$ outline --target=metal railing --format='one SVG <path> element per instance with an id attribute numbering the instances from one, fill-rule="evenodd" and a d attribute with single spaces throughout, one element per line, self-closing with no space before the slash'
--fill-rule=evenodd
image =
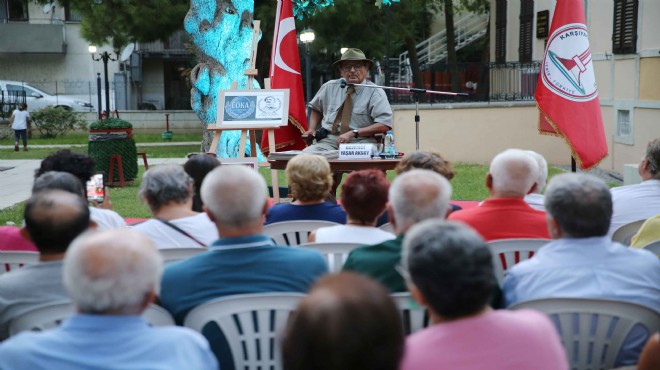
<path id="1" fill-rule="evenodd" d="M 455 22 L 455 43 L 456 51 L 482 36 L 486 33 L 489 18 L 488 14 L 471 14 Z M 416 52 L 420 65 L 427 64 L 433 64 L 446 58 L 447 54 L 447 41 L 446 30 L 443 30 L 416 45 Z M 400 65 L 404 65 L 408 63 L 409 54 L 407 51 L 400 54 L 399 59 Z"/>
<path id="2" fill-rule="evenodd" d="M 153 42 L 139 44 L 138 51 L 144 53 L 160 53 L 183 54 L 190 54 L 190 50 L 185 45 L 190 43 L 190 36 L 182 30 L 179 30 L 166 39 Z"/>
<path id="3" fill-rule="evenodd" d="M 467 98 L 457 98 L 438 95 L 428 95 L 423 102 L 481 102 L 512 101 L 533 101 L 540 67 L 540 62 L 521 63 L 516 61 L 506 63 L 469 63 L 424 65 L 421 71 L 424 82 L 424 88 L 428 90 L 460 92 L 469 94 Z M 413 87 L 412 75 L 400 75 L 399 70 L 410 67 L 406 65 L 400 67 L 391 63 L 384 73 L 389 74 L 389 86 L 404 87 Z M 405 91 L 394 91 L 388 90 L 387 94 L 391 104 L 409 104 L 413 102 L 412 95 Z M 452 86 L 452 76 L 458 76 L 459 91 L 454 91 Z"/>

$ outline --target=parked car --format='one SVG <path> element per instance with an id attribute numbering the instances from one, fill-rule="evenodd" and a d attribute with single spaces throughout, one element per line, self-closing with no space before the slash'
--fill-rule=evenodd
<path id="1" fill-rule="evenodd" d="M 51 95 L 26 83 L 18 81 L 14 81 L 0 80 L 0 103 L 3 111 L 14 107 L 18 103 L 23 102 L 23 95 L 28 107 L 28 111 L 31 112 L 50 106 L 61 107 L 79 112 L 89 112 L 95 110 L 93 105 L 88 102 L 79 99 L 75 97 L 64 95 Z"/>

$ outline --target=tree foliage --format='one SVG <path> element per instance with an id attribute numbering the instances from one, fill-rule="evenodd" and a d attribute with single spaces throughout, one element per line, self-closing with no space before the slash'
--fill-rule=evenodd
<path id="1" fill-rule="evenodd" d="M 50 106 L 32 113 L 31 118 L 36 127 L 39 131 L 42 137 L 49 138 L 53 138 L 73 130 L 79 130 L 87 128 L 85 120 L 82 118 L 82 114 L 63 107 L 54 107 Z"/>

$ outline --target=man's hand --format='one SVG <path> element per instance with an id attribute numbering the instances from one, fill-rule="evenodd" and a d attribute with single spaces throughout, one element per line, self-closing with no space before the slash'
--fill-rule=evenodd
<path id="1" fill-rule="evenodd" d="M 353 132 L 351 131 L 347 131 L 347 132 L 339 136 L 337 140 L 337 145 L 345 143 L 349 143 L 353 140 L 355 136 Z"/>

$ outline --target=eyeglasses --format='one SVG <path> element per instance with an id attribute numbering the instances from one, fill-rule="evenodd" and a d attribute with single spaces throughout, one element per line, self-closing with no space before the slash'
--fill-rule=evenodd
<path id="1" fill-rule="evenodd" d="M 354 64 L 342 64 L 341 66 L 341 70 L 347 72 L 352 70 L 353 69 L 358 70 L 364 67 L 365 66 L 364 63 L 356 63 Z"/>

